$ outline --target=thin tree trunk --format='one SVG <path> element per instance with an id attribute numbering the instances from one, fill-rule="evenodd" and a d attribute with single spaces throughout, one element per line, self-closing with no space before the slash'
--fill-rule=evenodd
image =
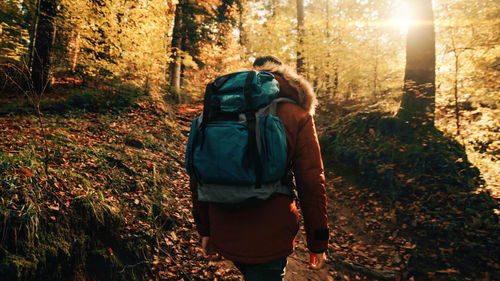
<path id="1" fill-rule="evenodd" d="M 339 83 L 338 66 L 335 66 L 334 75 L 335 73 L 334 82 L 334 87 L 333 96 L 337 96 Z"/>
<path id="2" fill-rule="evenodd" d="M 51 46 L 54 46 L 56 42 L 57 31 L 57 27 L 54 23 L 53 26 L 53 32 L 52 37 Z"/>
<path id="3" fill-rule="evenodd" d="M 303 45 L 304 39 L 304 0 L 296 0 L 297 12 L 297 52 L 296 69 L 298 74 L 302 74 L 305 72 L 304 69 Z"/>
<path id="4" fill-rule="evenodd" d="M 454 91 L 455 105 L 456 125 L 456 133 L 459 137 L 460 133 L 460 111 L 458 99 L 458 71 L 459 57 L 457 53 L 455 53 L 455 64 L 454 83 Z"/>
<path id="5" fill-rule="evenodd" d="M 459 62 L 459 58 L 460 54 L 459 54 L 455 44 L 455 35 L 453 31 L 452 32 L 451 36 L 451 40 L 455 61 L 454 82 L 454 96 L 455 106 L 456 128 L 456 133 L 458 137 L 460 134 L 460 114 L 458 98 L 458 84 Z"/>
<path id="6" fill-rule="evenodd" d="M 246 32 L 243 25 L 243 20 L 244 22 L 243 15 L 243 10 L 242 7 L 239 11 L 239 19 L 238 23 L 239 37 L 239 42 L 240 46 L 246 46 L 247 43 Z"/>
<path id="7" fill-rule="evenodd" d="M 329 10 L 329 0 L 326 0 L 325 10 L 326 18 L 325 28 L 326 32 L 326 40 L 328 48 L 327 49 L 326 71 L 325 79 L 326 81 L 326 90 L 328 96 L 332 91 L 332 84 L 330 72 L 331 65 L 331 61 L 330 36 L 330 24 L 329 17 L 330 19 Z"/>
<path id="8" fill-rule="evenodd" d="M 435 42 L 434 19 L 431 0 L 412 0 L 410 7 L 415 15 L 414 19 L 417 23 L 410 26 L 407 37 L 406 64 L 404 83 L 404 91 L 400 108 L 398 112 L 398 117 L 404 120 L 414 123 L 433 126 L 434 124 L 435 100 Z"/>
<path id="9" fill-rule="evenodd" d="M 271 18 L 275 16 L 276 14 L 276 3 L 275 3 L 276 1 L 274 0 L 270 0 L 271 17 Z"/>
<path id="10" fill-rule="evenodd" d="M 49 83 L 49 75 L 51 64 L 50 57 L 54 33 L 53 21 L 56 15 L 57 5 L 53 0 L 40 0 L 40 15 L 37 30 L 37 36 L 33 39 L 35 40 L 34 49 L 34 56 L 32 66 L 32 81 L 34 89 L 37 94 L 42 94 L 45 90 Z"/>
<path id="11" fill-rule="evenodd" d="M 40 4 L 42 0 L 38 0 L 36 6 L 35 18 L 33 28 L 32 37 L 31 39 L 32 41 L 30 45 L 29 58 L 28 63 L 29 69 L 31 72 L 32 68 L 33 61 L 35 54 L 34 55 L 35 50 L 35 42 L 36 44 L 38 26 L 40 14 Z"/>
<path id="12" fill-rule="evenodd" d="M 374 87 L 373 92 L 376 99 L 378 98 L 378 88 L 377 90 L 378 84 L 377 82 L 378 78 L 378 73 L 379 55 L 379 42 L 378 33 L 377 36 L 375 44 L 375 59 L 374 70 L 373 85 Z"/>
<path id="13" fill-rule="evenodd" d="M 46 175 L 48 175 L 48 169 L 50 158 L 50 152 L 47 141 L 47 136 L 45 130 L 40 107 L 41 97 L 39 97 L 37 101 L 37 104 L 35 105 L 38 119 L 40 128 L 41 128 L 41 132 L 43 143 L 45 155 L 44 160 L 44 170 Z"/>
<path id="14" fill-rule="evenodd" d="M 174 26 L 172 38 L 171 50 L 172 54 L 172 61 L 170 67 L 170 86 L 176 96 L 178 102 L 180 102 L 181 73 L 182 55 L 182 39 L 183 31 L 182 33 L 183 25 L 183 5 L 184 1 L 179 1 L 176 7 Z"/>
<path id="15" fill-rule="evenodd" d="M 80 33 L 78 32 L 76 37 L 75 40 L 75 45 L 73 58 L 72 65 L 72 72 L 74 73 L 75 71 L 78 59 L 78 57 L 80 49 Z"/>

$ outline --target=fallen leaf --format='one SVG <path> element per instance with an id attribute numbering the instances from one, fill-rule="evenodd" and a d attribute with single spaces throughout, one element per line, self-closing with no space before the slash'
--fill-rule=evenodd
<path id="1" fill-rule="evenodd" d="M 32 177 L 33 175 L 31 171 L 25 168 L 20 168 L 19 171 L 22 172 L 25 177 Z"/>
<path id="2" fill-rule="evenodd" d="M 440 270 L 436 271 L 436 273 L 455 273 L 457 274 L 461 272 L 457 270 L 452 268 L 448 268 L 450 269 Z"/>
<path id="3" fill-rule="evenodd" d="M 55 205 L 49 205 L 48 208 L 55 211 L 59 211 L 60 210 L 59 206 Z"/>

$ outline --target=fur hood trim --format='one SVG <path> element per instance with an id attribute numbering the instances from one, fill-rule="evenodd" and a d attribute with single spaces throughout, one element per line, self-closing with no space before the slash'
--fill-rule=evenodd
<path id="1" fill-rule="evenodd" d="M 255 67 L 256 70 L 263 71 L 267 71 L 273 73 L 277 73 L 281 74 L 283 78 L 295 91 L 295 93 L 288 93 L 297 103 L 301 107 L 312 115 L 314 115 L 315 109 L 317 102 L 316 95 L 311 85 L 305 78 L 298 74 L 289 66 L 284 64 L 280 65 L 271 62 L 267 62 L 261 66 Z"/>

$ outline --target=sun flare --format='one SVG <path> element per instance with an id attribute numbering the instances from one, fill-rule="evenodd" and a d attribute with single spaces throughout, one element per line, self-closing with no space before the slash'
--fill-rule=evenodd
<path id="1" fill-rule="evenodd" d="M 409 6 L 407 1 L 400 1 L 399 5 L 395 7 L 393 16 L 390 21 L 391 25 L 395 26 L 394 27 L 399 29 L 399 30 L 402 34 L 406 34 L 408 31 L 409 26 L 412 24 L 412 16 L 410 11 Z"/>

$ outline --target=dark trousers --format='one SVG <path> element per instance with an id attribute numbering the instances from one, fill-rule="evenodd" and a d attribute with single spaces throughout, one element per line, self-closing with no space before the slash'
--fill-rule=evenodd
<path id="1" fill-rule="evenodd" d="M 285 274 L 285 270 L 287 263 L 287 258 L 285 258 L 261 264 L 246 264 L 237 262 L 233 262 L 243 275 L 245 281 L 283 281 Z"/>

